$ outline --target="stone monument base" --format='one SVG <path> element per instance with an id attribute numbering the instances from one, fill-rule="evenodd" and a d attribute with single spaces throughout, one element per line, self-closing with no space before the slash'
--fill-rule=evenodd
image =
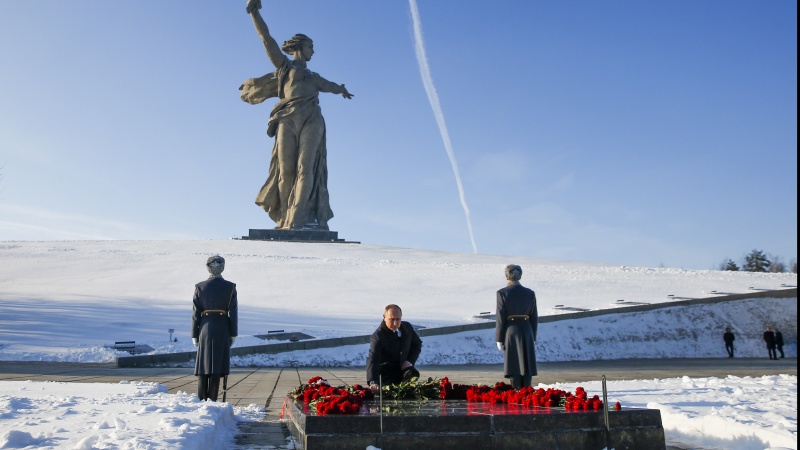
<path id="1" fill-rule="evenodd" d="M 398 401 L 384 402 L 382 418 L 377 398 L 364 403 L 358 415 L 334 415 L 318 416 L 308 411 L 307 406 L 288 397 L 284 406 L 284 413 L 298 450 L 325 450 L 364 449 L 371 445 L 384 450 L 430 449 L 445 450 L 479 449 L 483 450 L 552 449 L 599 449 L 607 447 L 617 449 L 645 449 L 664 450 L 666 446 L 660 411 L 655 409 L 624 409 L 620 411 L 609 411 L 609 430 L 607 433 L 603 412 L 567 412 L 562 408 L 525 407 L 520 405 L 473 403 L 461 400 Z"/>
<path id="2" fill-rule="evenodd" d="M 351 243 L 358 244 L 361 242 L 352 241 L 348 241 L 338 238 L 338 232 L 326 230 L 315 230 L 311 229 L 303 230 L 273 229 L 249 229 L 249 235 L 240 238 L 244 240 L 286 241 L 289 242 L 322 242 Z"/>

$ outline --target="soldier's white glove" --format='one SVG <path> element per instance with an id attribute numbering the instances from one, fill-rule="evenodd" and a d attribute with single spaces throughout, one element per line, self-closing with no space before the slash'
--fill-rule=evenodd
<path id="1" fill-rule="evenodd" d="M 192 338 L 192 342 L 195 347 L 199 346 L 198 345 L 198 339 L 196 338 Z"/>
<path id="2" fill-rule="evenodd" d="M 232 336 L 230 339 L 230 343 L 232 347 L 236 339 L 236 336 Z"/>
<path id="3" fill-rule="evenodd" d="M 501 342 L 497 342 L 497 346 L 498 350 L 503 351 L 505 351 L 505 345 Z"/>

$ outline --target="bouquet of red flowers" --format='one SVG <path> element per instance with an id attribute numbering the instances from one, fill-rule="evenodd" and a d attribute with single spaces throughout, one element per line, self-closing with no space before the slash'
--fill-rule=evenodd
<path id="1" fill-rule="evenodd" d="M 373 394 L 371 390 L 356 384 L 349 387 L 333 387 L 322 377 L 317 376 L 312 378 L 306 383 L 289 392 L 288 396 L 298 401 L 300 400 L 319 415 L 338 414 L 357 414 L 365 399 L 373 398 Z"/>
<path id="2" fill-rule="evenodd" d="M 574 394 L 560 389 L 524 387 L 516 390 L 506 383 L 498 382 L 493 386 L 452 384 L 446 376 L 439 381 L 431 378 L 423 382 L 415 381 L 407 381 L 400 384 L 383 386 L 383 394 L 386 399 L 409 399 L 426 400 L 437 397 L 443 400 L 465 400 L 471 403 L 485 403 L 547 408 L 562 407 L 567 411 L 600 411 L 605 407 L 597 394 L 590 398 L 583 387 L 577 387 Z M 339 414 L 358 414 L 363 402 L 374 397 L 373 391 L 357 384 L 347 387 L 334 387 L 321 377 L 317 376 L 289 392 L 288 396 L 303 403 L 318 415 Z M 618 401 L 613 407 L 619 411 L 622 405 Z"/>
<path id="3" fill-rule="evenodd" d="M 575 394 L 563 390 L 552 388 L 542 388 L 524 387 L 516 390 L 506 383 L 498 382 L 492 387 L 484 385 L 469 385 L 451 384 L 446 376 L 441 380 L 440 389 L 440 399 L 458 399 L 470 402 L 481 402 L 495 404 L 499 403 L 512 404 L 534 407 L 564 407 L 566 411 L 598 411 L 603 409 L 603 403 L 596 394 L 590 399 L 583 387 L 577 387 Z M 621 406 L 618 401 L 615 405 L 615 410 L 620 410 Z"/>

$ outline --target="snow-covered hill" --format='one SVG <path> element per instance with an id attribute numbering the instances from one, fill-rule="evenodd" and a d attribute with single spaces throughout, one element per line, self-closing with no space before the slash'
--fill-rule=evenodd
<path id="1" fill-rule="evenodd" d="M 564 313 L 556 305 L 596 310 L 617 307 L 619 300 L 650 303 L 670 302 L 676 297 L 713 297 L 715 292 L 744 293 L 759 289 L 778 289 L 797 285 L 797 275 L 631 267 L 517 257 L 437 252 L 354 244 L 322 244 L 227 240 L 200 241 L 108 241 L 0 242 L 0 301 L 5 312 L 0 329 L 0 359 L 55 359 L 77 361 L 109 361 L 116 355 L 101 345 L 127 339 L 150 345 L 160 352 L 193 350 L 188 338 L 194 284 L 206 278 L 205 258 L 219 253 L 226 258 L 225 278 L 237 283 L 240 306 L 240 336 L 236 346 L 264 343 L 250 336 L 272 330 L 301 331 L 319 338 L 368 334 L 380 323 L 383 306 L 392 302 L 402 306 L 405 319 L 426 327 L 468 323 L 478 320 L 473 315 L 494 310 L 496 290 L 504 285 L 503 267 L 510 262 L 523 266 L 522 283 L 536 291 L 541 316 Z M 676 320 L 670 313 L 603 319 L 586 319 L 560 328 L 543 326 L 540 340 L 562 344 L 545 346 L 565 358 L 585 359 L 586 344 L 599 336 L 619 335 L 644 320 L 653 320 L 659 329 L 673 327 L 676 333 L 707 335 L 709 343 L 719 340 L 724 325 L 733 324 L 745 351 L 745 335 L 757 335 L 766 324 L 734 322 L 742 313 L 706 311 Z M 692 349 L 660 347 L 661 355 L 691 356 Z M 694 349 L 698 356 L 707 356 L 714 346 Z M 664 334 L 642 335 L 643 340 L 664 340 Z M 549 350 L 542 350 L 542 356 L 550 360 Z"/>

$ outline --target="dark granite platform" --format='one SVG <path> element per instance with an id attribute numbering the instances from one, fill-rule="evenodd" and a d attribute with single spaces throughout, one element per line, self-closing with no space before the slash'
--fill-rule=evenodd
<path id="1" fill-rule="evenodd" d="M 300 242 L 324 242 L 347 243 L 361 243 L 354 241 L 348 241 L 338 238 L 338 231 L 320 230 L 311 229 L 303 230 L 269 229 L 249 229 L 249 236 L 242 236 L 242 240 L 260 240 L 277 241 Z"/>
<path id="2" fill-rule="evenodd" d="M 606 447 L 606 428 L 603 412 L 567 412 L 561 408 L 526 407 L 519 405 L 472 403 L 457 400 L 405 401 L 384 402 L 381 418 L 377 399 L 365 403 L 358 415 L 338 415 L 318 416 L 308 411 L 306 406 L 288 399 L 285 406 L 285 417 L 299 450 L 326 450 L 363 449 L 370 445 L 386 450 L 417 449 L 476 449 L 497 450 L 530 448 L 535 449 L 601 449 Z M 609 412 L 608 444 L 614 449 L 666 449 L 665 439 L 659 410 L 647 409 L 624 409 Z"/>

